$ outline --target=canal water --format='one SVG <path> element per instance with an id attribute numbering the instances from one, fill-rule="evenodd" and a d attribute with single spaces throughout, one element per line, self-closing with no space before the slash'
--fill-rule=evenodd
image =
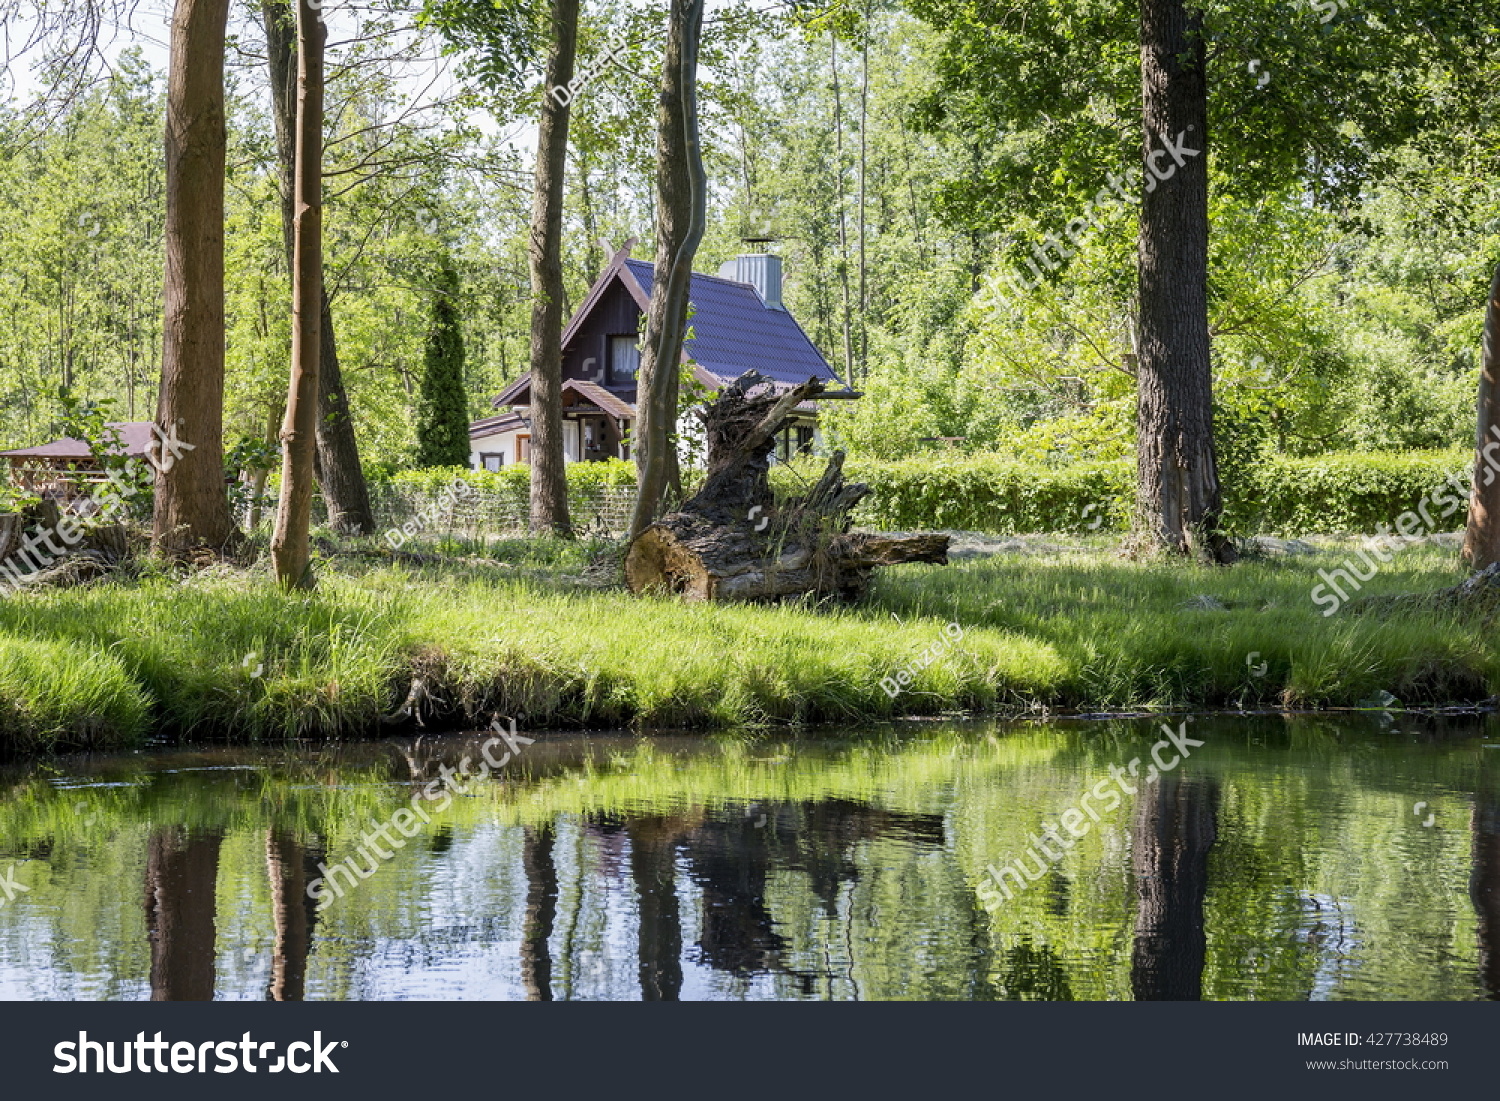
<path id="1" fill-rule="evenodd" d="M 812 735 L 576 735 L 521 731 L 508 746 L 491 732 L 322 746 L 172 749 L 45 760 L 0 768 L 0 999 L 1366 999 L 1475 999 L 1500 996 L 1500 722 L 1494 717 L 1351 714 L 1080 720 L 1002 724 L 920 724 Z"/>

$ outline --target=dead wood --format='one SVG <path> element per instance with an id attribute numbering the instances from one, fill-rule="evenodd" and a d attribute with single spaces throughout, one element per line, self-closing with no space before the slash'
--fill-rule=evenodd
<path id="1" fill-rule="evenodd" d="M 708 470 L 700 490 L 677 511 L 661 518 L 631 543 L 625 558 L 625 580 L 632 592 L 673 592 L 696 601 L 769 601 L 801 596 L 855 598 L 866 592 L 875 568 L 909 562 L 946 563 L 949 537 L 944 534 L 901 536 L 849 532 L 851 510 L 869 493 L 869 486 L 843 481 L 844 453 L 836 451 L 811 492 L 777 505 L 769 481 L 770 459 L 777 433 L 800 404 L 821 394 L 825 384 L 817 378 L 779 392 L 756 372 L 749 372 L 729 386 L 700 412 L 708 447 Z"/>

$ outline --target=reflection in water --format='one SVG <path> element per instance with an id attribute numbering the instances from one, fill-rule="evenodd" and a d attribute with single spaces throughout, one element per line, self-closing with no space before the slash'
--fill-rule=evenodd
<path id="1" fill-rule="evenodd" d="M 680 997 L 683 979 L 681 960 L 682 936 L 674 854 L 674 824 L 671 819 L 652 817 L 630 817 L 624 829 L 630 844 L 630 868 L 638 902 L 638 971 L 641 999 L 645 1001 L 676 1001 Z"/>
<path id="2" fill-rule="evenodd" d="M 558 890 L 557 874 L 553 856 L 554 832 L 550 824 L 535 828 L 525 828 L 523 832 L 523 864 L 527 884 L 526 911 L 520 965 L 527 999 L 534 1001 L 551 1001 L 552 964 L 549 942 L 553 932 L 556 917 Z"/>
<path id="3" fill-rule="evenodd" d="M 212 1001 L 214 991 L 216 882 L 223 831 L 218 829 L 193 832 L 174 826 L 154 828 L 149 839 L 145 876 L 145 910 L 147 934 L 151 948 L 150 981 L 152 1001 Z"/>
<path id="4" fill-rule="evenodd" d="M 1479 974 L 1488 999 L 1500 1000 L 1500 801 L 1491 791 L 1483 790 L 1476 796 L 1471 821 L 1473 840 L 1473 863 L 1470 881 L 1470 891 L 1477 917 L 1477 930 L 1479 954 Z"/>
<path id="5" fill-rule="evenodd" d="M 1217 784 L 1185 778 L 1180 772 L 1171 772 L 1143 786 L 1138 798 L 1133 833 L 1133 850 L 1137 903 L 1131 974 L 1132 989 L 1136 1000 L 1201 1000 L 1206 944 L 1203 907 L 1209 884 L 1208 856 L 1216 838 Z"/>
<path id="6" fill-rule="evenodd" d="M 274 932 L 272 973 L 266 996 L 269 1001 L 303 1001 L 308 957 L 317 920 L 317 907 L 307 892 L 308 885 L 320 876 L 319 865 L 324 856 L 320 843 L 305 847 L 287 829 L 274 827 L 266 831 L 266 857 Z"/>
<path id="7" fill-rule="evenodd" d="M 1111 999 L 1500 998 L 1500 809 L 1484 739 L 1495 720 L 1424 719 L 1405 734 L 1316 719 L 1202 719 L 1206 745 L 1175 771 L 1141 786 L 1009 898 L 979 902 L 987 868 L 1012 860 L 1156 733 L 1147 721 L 944 728 L 825 740 L 541 737 L 512 769 L 433 810 L 431 824 L 336 897 L 315 903 L 306 893 L 326 865 L 357 856 L 369 827 L 409 803 L 416 786 L 475 751 L 471 738 L 427 739 L 393 758 L 388 742 L 308 750 L 214 750 L 73 759 L 0 772 L 0 858 L 30 890 L 0 909 L 0 998 L 531 999 Z M 1433 826 L 1410 812 L 1417 801 L 1432 809 Z"/>

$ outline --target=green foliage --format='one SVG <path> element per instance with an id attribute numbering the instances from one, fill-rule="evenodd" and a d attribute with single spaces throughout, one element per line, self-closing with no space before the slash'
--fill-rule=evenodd
<path id="1" fill-rule="evenodd" d="M 154 496 L 154 479 L 152 469 L 142 461 L 126 456 L 122 433 L 109 419 L 112 400 L 97 401 L 79 400 L 64 388 L 59 392 L 59 401 L 62 411 L 62 431 L 67 438 L 80 439 L 87 443 L 92 457 L 101 469 L 111 476 L 119 496 L 129 511 L 138 515 L 149 513 Z"/>
<path id="2" fill-rule="evenodd" d="M 786 302 L 811 339 L 865 397 L 823 406 L 823 439 L 859 460 L 909 460 L 939 438 L 960 438 L 956 450 L 1044 468 L 1128 461 L 1134 436 L 1135 209 L 1107 211 L 1070 260 L 1025 294 L 1008 279 L 1043 233 L 1058 233 L 1140 152 L 1138 6 L 1119 0 L 1020 0 L 1003 10 L 954 0 L 922 0 L 906 9 L 882 1 L 784 13 L 728 7 L 705 27 L 701 91 L 711 192 L 701 271 L 744 251 L 746 231 L 769 235 L 786 264 Z M 1495 74 L 1471 48 L 1496 2 L 1434 7 L 1425 0 L 1348 4 L 1330 24 L 1286 0 L 1217 0 L 1207 5 L 1212 97 L 1210 302 L 1219 447 L 1232 524 L 1250 530 L 1264 493 L 1248 480 L 1272 455 L 1313 456 L 1331 447 L 1371 452 L 1466 446 L 1471 436 L 1478 328 L 1500 237 L 1488 95 Z M 451 104 L 410 103 L 407 65 L 431 39 L 396 47 L 391 12 L 361 13 L 363 33 L 336 47 L 340 69 L 363 78 L 330 83 L 325 244 L 335 329 L 362 457 L 386 468 L 468 460 L 460 422 L 490 412 L 485 401 L 528 366 L 530 161 L 498 136 L 536 121 L 548 27 L 546 7 L 431 0 L 421 18 L 457 57 L 461 83 Z M 124 53 L 112 81 L 70 102 L 35 138 L 0 157 L 0 442 L 21 447 L 52 438 L 63 415 L 59 387 L 138 420 L 154 406 L 160 364 L 163 80 L 140 53 Z M 623 54 L 572 101 L 563 255 L 567 305 L 573 308 L 604 263 L 601 236 L 648 257 L 654 211 L 656 82 L 635 78 L 660 63 L 661 12 L 612 1 L 581 13 L 579 71 L 623 43 Z M 230 147 L 226 216 L 226 440 L 274 438 L 286 395 L 290 294 L 270 126 L 258 81 L 226 102 Z M 442 338 L 465 353 L 461 370 L 426 371 L 434 299 L 455 307 Z M 1250 57 L 1272 80 L 1258 88 Z"/>
<path id="3" fill-rule="evenodd" d="M 1021 463 L 992 456 L 967 457 L 937 453 L 895 462 L 852 460 L 846 464 L 846 478 L 869 485 L 872 491 L 855 512 L 858 523 L 883 530 L 947 529 L 1005 533 L 1120 531 L 1129 523 L 1134 491 L 1134 464 L 1124 461 L 1049 466 Z M 1467 478 L 1469 458 L 1460 451 L 1385 453 L 1335 453 L 1303 459 L 1266 453 L 1253 433 L 1230 427 L 1225 465 L 1236 477 L 1226 482 L 1226 513 L 1232 532 L 1241 536 L 1270 531 L 1290 535 L 1372 533 L 1414 508 L 1453 472 Z M 773 484 L 784 494 L 800 493 L 817 471 L 813 464 L 773 468 Z M 1461 528 L 1468 504 L 1444 519 L 1441 531 Z"/>
<path id="4" fill-rule="evenodd" d="M 1292 533 L 1374 533 L 1381 525 L 1391 526 L 1401 514 L 1414 509 L 1455 473 L 1467 487 L 1474 458 L 1457 450 L 1376 454 L 1332 453 L 1306 458 L 1275 457 L 1256 472 L 1252 491 L 1256 496 L 1242 506 L 1262 529 Z M 1462 507 L 1442 520 L 1432 512 L 1439 531 L 1461 529 L 1467 514 L 1467 490 L 1458 494 Z"/>
<path id="5" fill-rule="evenodd" d="M 125 49 L 110 80 L 71 102 L 62 117 L 20 148 L 0 154 L 0 382 L 0 436 L 26 447 L 52 438 L 63 412 L 59 397 L 61 391 L 98 401 L 115 397 L 126 421 L 144 419 L 153 406 L 161 346 L 161 246 L 164 211 L 162 77 L 151 70 L 139 49 Z"/>
<path id="6" fill-rule="evenodd" d="M 64 747 L 132 744 L 145 733 L 150 712 L 148 693 L 128 674 L 122 660 L 107 651 L 57 639 L 41 640 L 0 633 L 0 749 L 36 751 Z"/>
<path id="7" fill-rule="evenodd" d="M 0 485 L 0 515 L 24 513 L 30 508 L 40 502 L 41 498 L 36 492 L 23 489 L 7 482 Z"/>
<path id="8" fill-rule="evenodd" d="M 1243 566 L 1233 570 L 1123 561 L 1112 555 L 1003 556 L 971 563 L 884 571 L 867 603 L 851 607 L 700 605 L 581 588 L 564 576 L 505 566 L 375 567 L 359 573 L 329 562 L 314 596 L 287 597 L 266 577 L 226 574 L 21 592 L 0 604 L 0 729 L 24 746 L 129 738 L 153 705 L 163 735 L 240 738 L 333 737 L 376 728 L 420 678 L 433 714 L 452 724 L 484 725 L 497 713 L 534 726 L 678 725 L 724 727 L 1062 706 L 1086 708 L 1240 704 L 1351 705 L 1384 689 L 1408 704 L 1482 700 L 1500 687 L 1498 636 L 1459 612 L 1413 606 L 1383 616 L 1323 615 L 1308 594 L 1320 568 L 1336 564 L 1345 551 Z M 1365 586 L 1364 595 L 1438 590 L 1464 575 L 1455 555 L 1430 548 L 1406 550 Z M 955 622 L 965 633 L 894 699 L 879 682 L 912 664 Z M 1268 671 L 1253 676 L 1244 656 L 1259 651 Z M 1205 610 L 1202 595 L 1212 595 L 1224 608 Z"/>
<path id="9" fill-rule="evenodd" d="M 465 465 L 469 457 L 468 402 L 464 385 L 464 347 L 458 307 L 459 280 L 451 261 L 444 261 L 435 289 L 427 338 L 417 411 L 417 436 L 416 465 L 425 468 Z"/>
<path id="10" fill-rule="evenodd" d="M 859 523 L 884 530 L 952 529 L 1011 534 L 1050 531 L 1112 530 L 1122 525 L 1127 516 L 1132 470 L 1126 463 L 1077 464 L 1059 468 L 1038 467 L 989 456 L 971 457 L 935 453 L 893 462 L 851 461 L 846 464 L 846 479 L 872 487 L 855 514 Z M 801 479 L 785 468 L 773 469 L 773 485 L 787 493 L 801 490 Z M 799 465 L 797 475 L 817 474 L 810 465 Z"/>
<path id="11" fill-rule="evenodd" d="M 517 515 L 529 515 L 530 469 L 529 464 L 510 464 L 497 471 L 477 470 L 456 466 L 390 473 L 366 471 L 373 487 L 384 485 L 409 496 L 413 502 L 436 500 L 457 481 L 470 486 L 488 500 L 510 508 Z M 636 483 L 636 467 L 617 458 L 604 461 L 569 463 L 565 467 L 570 512 L 586 521 L 601 489 L 633 489 Z"/>

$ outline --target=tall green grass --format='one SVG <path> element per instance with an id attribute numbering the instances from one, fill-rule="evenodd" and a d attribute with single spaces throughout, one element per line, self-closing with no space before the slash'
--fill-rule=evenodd
<path id="1" fill-rule="evenodd" d="M 1493 631 L 1457 613 L 1406 606 L 1379 618 L 1347 608 L 1327 619 L 1308 597 L 1318 571 L 1343 555 L 1248 563 L 1226 570 L 1172 563 L 1134 564 L 1099 552 L 1048 557 L 1001 557 L 945 567 L 906 567 L 885 572 L 862 606 L 703 606 L 587 588 L 534 570 L 324 566 L 318 592 L 288 596 L 258 575 L 217 575 L 22 593 L 0 601 L 0 745 L 28 749 L 135 740 L 150 726 L 172 737 L 253 740 L 368 735 L 409 701 L 431 727 L 483 725 L 501 714 L 533 726 L 612 727 L 626 725 L 720 727 L 1052 708 L 1289 707 L 1356 705 L 1386 691 L 1406 705 L 1478 701 L 1496 694 L 1500 663 Z M 1462 576 L 1451 552 L 1407 550 L 1365 589 L 1366 594 L 1437 590 Z M 881 684 L 905 668 L 912 680 L 894 699 Z M 964 629 L 957 645 L 942 646 L 949 622 Z"/>
<path id="2" fill-rule="evenodd" d="M 61 746 L 128 745 L 142 736 L 147 728 L 150 706 L 148 694 L 113 653 L 55 639 L 33 640 L 0 633 L 0 749 L 47 750 Z"/>

